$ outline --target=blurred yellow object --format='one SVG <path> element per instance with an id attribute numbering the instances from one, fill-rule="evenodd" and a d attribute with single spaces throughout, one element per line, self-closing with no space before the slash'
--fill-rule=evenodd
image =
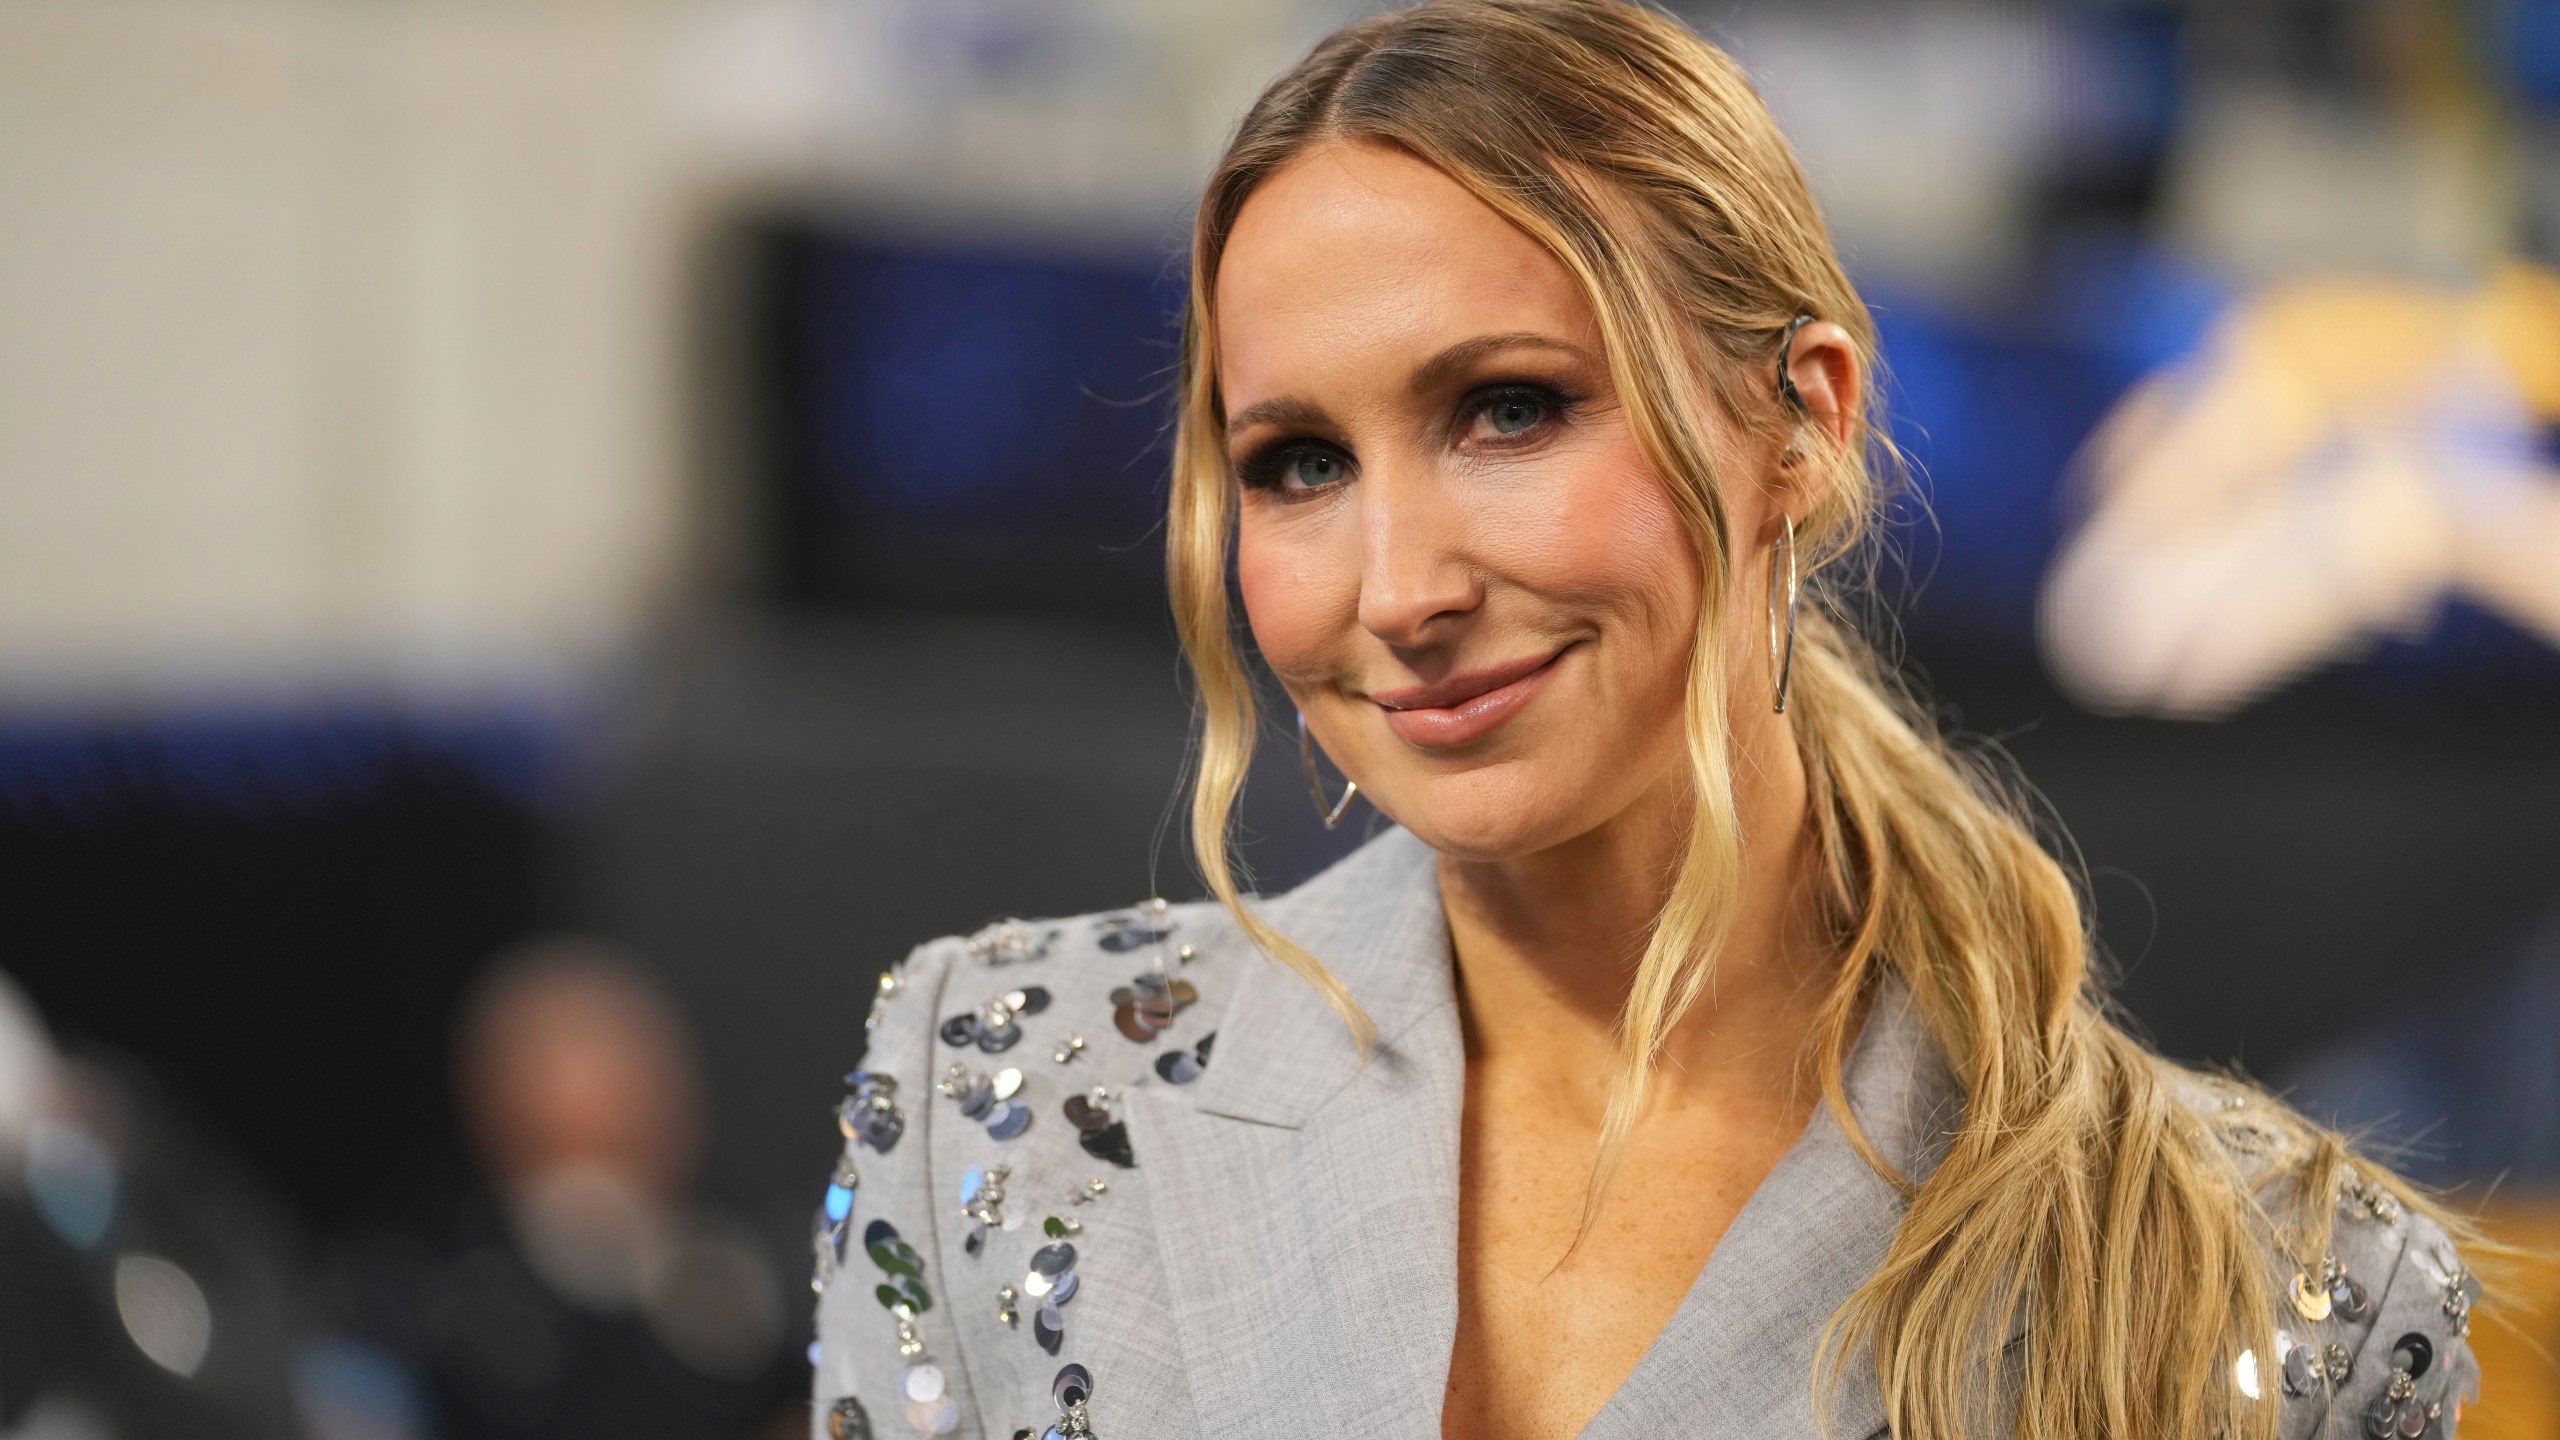
<path id="1" fill-rule="evenodd" d="M 2055 560 L 2040 603 L 2040 636 L 2055 677 L 2092 709 L 2220 719 L 2310 669 L 2392 637 L 2422 639 L 2447 603 L 2464 600 L 2560 647 L 2560 470 L 2544 452 L 2542 430 L 2560 420 L 2560 273 L 2511 260 L 2459 292 L 2385 277 L 2335 276 L 2279 285 L 2234 307 L 2197 354 L 2142 381 L 2122 400 L 2082 452 L 2089 515 Z"/>
<path id="2" fill-rule="evenodd" d="M 2243 308 L 2234 321 L 2235 338 L 2255 351 L 2261 363 L 2288 377 L 2291 397 L 2329 426 L 2375 411 L 2408 411 L 2428 404 L 2426 390 L 2464 343 L 2478 345 L 2529 417 L 2544 424 L 2560 419 L 2560 274 L 2519 260 L 2497 265 L 2478 288 L 2465 294 L 2380 278 L 2336 277 L 2302 282 L 2268 292 Z"/>
<path id="3" fill-rule="evenodd" d="M 2486 1236 L 2525 1252 L 2512 1269 L 2499 1276 L 2497 1308 L 2474 1322 L 2469 1340 L 2482 1371 L 2481 1399 L 2465 1411 L 2459 1432 L 2461 1440 L 2552 1440 L 2560 1435 L 2560 1194 L 2506 1197 L 2483 1207 L 2477 1216 Z"/>

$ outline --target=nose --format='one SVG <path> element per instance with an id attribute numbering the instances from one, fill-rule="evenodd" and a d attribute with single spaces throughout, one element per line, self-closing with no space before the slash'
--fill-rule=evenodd
<path id="1" fill-rule="evenodd" d="M 1364 478 L 1362 493 L 1362 571 L 1358 614 L 1362 626 L 1392 647 L 1417 648 L 1448 639 L 1454 626 L 1479 607 L 1483 597 L 1480 579 L 1465 557 L 1465 513 L 1447 487 L 1426 476 L 1379 475 L 1374 471 Z"/>

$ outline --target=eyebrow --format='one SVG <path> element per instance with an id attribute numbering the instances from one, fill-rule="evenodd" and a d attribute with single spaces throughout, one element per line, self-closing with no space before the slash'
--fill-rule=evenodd
<path id="1" fill-rule="evenodd" d="M 1580 347 L 1554 337 L 1532 332 L 1517 332 L 1472 338 L 1448 346 L 1416 368 L 1408 382 L 1408 390 L 1419 396 L 1436 391 L 1489 355 L 1512 349 L 1529 348 L 1555 351 L 1588 365 L 1594 358 Z M 1279 397 L 1246 407 L 1227 420 L 1230 433 L 1259 423 L 1289 428 L 1317 428 L 1328 422 L 1322 408 L 1310 402 L 1292 397 Z"/>
<path id="2" fill-rule="evenodd" d="M 1532 348 L 1556 351 L 1588 364 L 1592 357 L 1579 347 L 1553 337 L 1532 332 L 1516 332 L 1475 338 L 1451 345 L 1417 368 L 1408 383 L 1411 392 L 1419 396 L 1438 390 L 1489 355 L 1516 348 Z"/>
<path id="3" fill-rule="evenodd" d="M 1317 428 L 1323 426 L 1327 418 L 1321 408 L 1307 401 L 1285 397 L 1259 402 L 1246 408 L 1229 419 L 1227 426 L 1230 433 L 1257 424 L 1267 424 L 1285 428 Z"/>

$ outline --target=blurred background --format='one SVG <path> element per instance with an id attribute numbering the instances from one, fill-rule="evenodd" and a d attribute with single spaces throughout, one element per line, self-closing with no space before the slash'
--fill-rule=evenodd
<path id="1" fill-rule="evenodd" d="M 805 1432 L 806 1231 L 875 972 L 917 940 L 992 920 L 1197 894 L 1173 816 L 1188 712 L 1159 581 L 1165 426 L 1189 201 L 1256 87 L 1360 7 L 1343 0 L 0 0 L 0 975 L 0 1436 L 774 1436 Z M 2374 1140 L 2510 1239 L 2560 1244 L 2560 206 L 2560 0 L 2092 0 L 2049 4 L 1726 2 L 1677 7 L 1750 67 L 1797 141 L 1883 329 L 1895 434 L 1914 462 L 1878 631 L 1953 725 L 2012 756 L 2077 844 L 2127 1011 L 2172 1055 L 2242 1067 Z M 2464 1433 L 2554 1436 L 2553 1310 L 2518 1309 L 2519 1335 L 2482 1325 L 2491 1391 Z M 1322 830 L 1285 764 L 1254 780 L 1244 853 L 1265 889 L 1291 885 L 1360 838 Z"/>

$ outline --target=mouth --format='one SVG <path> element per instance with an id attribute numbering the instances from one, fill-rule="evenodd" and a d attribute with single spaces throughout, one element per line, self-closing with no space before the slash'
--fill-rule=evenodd
<path id="1" fill-rule="evenodd" d="M 1547 653 L 1448 677 L 1432 684 L 1372 692 L 1368 697 L 1384 711 L 1387 724 L 1405 743 L 1428 749 L 1452 748 L 1480 739 L 1509 721 L 1537 694 L 1572 645 Z"/>

